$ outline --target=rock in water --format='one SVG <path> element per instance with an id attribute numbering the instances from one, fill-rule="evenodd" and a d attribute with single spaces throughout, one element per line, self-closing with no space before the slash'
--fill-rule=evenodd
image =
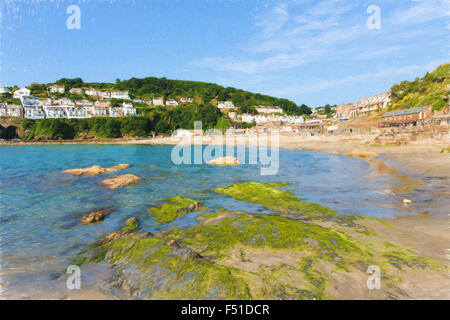
<path id="1" fill-rule="evenodd" d="M 64 173 L 76 175 L 84 175 L 95 176 L 108 173 L 117 172 L 127 168 L 131 165 L 127 164 L 119 164 L 109 168 L 104 168 L 100 166 L 96 165 L 86 168 L 79 168 L 62 171 L 62 173 Z"/>
<path id="2" fill-rule="evenodd" d="M 214 165 L 238 165 L 240 164 L 237 158 L 235 157 L 220 157 L 206 162 L 207 164 Z"/>
<path id="3" fill-rule="evenodd" d="M 101 211 L 97 211 L 89 213 L 85 215 L 80 219 L 81 223 L 86 224 L 94 224 L 103 221 L 105 216 L 106 216 L 112 213 L 114 211 L 112 210 L 99 210 Z"/>
<path id="4" fill-rule="evenodd" d="M 121 175 L 111 178 L 112 179 L 107 179 L 100 182 L 102 184 L 110 189 L 114 189 L 130 185 L 135 184 L 141 180 L 143 180 L 141 178 L 135 175 L 131 174 L 123 174 L 125 175 Z"/>
<path id="5" fill-rule="evenodd" d="M 132 231 L 136 230 L 139 226 L 139 222 L 137 218 L 136 217 L 132 217 L 128 219 L 124 222 L 125 226 L 126 227 L 122 228 L 130 231 Z"/>

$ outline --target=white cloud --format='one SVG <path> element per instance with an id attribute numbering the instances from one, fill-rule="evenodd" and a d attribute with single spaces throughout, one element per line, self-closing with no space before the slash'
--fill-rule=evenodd
<path id="1" fill-rule="evenodd" d="M 262 37 L 269 37 L 278 31 L 285 25 L 289 18 L 289 12 L 286 3 L 281 3 L 274 6 L 271 10 L 256 18 L 255 26 L 262 29 L 261 34 Z"/>
<path id="2" fill-rule="evenodd" d="M 296 84 L 285 88 L 274 90 L 270 93 L 279 96 L 300 96 L 306 93 L 322 91 L 333 88 L 338 88 L 350 85 L 356 85 L 363 81 L 380 79 L 401 76 L 404 78 L 410 77 L 412 75 L 424 74 L 425 72 L 433 70 L 442 63 L 442 61 L 434 60 L 425 64 L 405 66 L 396 68 L 388 68 L 373 72 L 331 80 L 323 80 L 316 83 L 308 84 Z"/>
<path id="3" fill-rule="evenodd" d="M 372 60 L 379 57 L 388 55 L 394 52 L 398 52 L 404 48 L 400 46 L 392 46 L 390 47 L 384 47 L 380 49 L 377 50 L 369 49 L 363 52 L 359 53 L 356 57 L 357 59 L 364 60 Z"/>
<path id="4" fill-rule="evenodd" d="M 414 6 L 407 9 L 401 9 L 395 12 L 388 21 L 393 25 L 410 25 L 419 24 L 432 21 L 443 17 L 449 15 L 450 9 L 450 1 L 446 0 L 425 0 Z"/>
<path id="5" fill-rule="evenodd" d="M 218 71 L 239 72 L 250 74 L 261 72 L 267 72 L 298 67 L 322 55 L 324 51 L 318 50 L 307 50 L 300 52 L 287 54 L 285 53 L 281 53 L 261 59 L 257 59 L 239 60 L 216 57 L 212 58 L 206 58 L 202 60 L 196 61 L 192 64 L 197 67 L 210 68 Z"/>

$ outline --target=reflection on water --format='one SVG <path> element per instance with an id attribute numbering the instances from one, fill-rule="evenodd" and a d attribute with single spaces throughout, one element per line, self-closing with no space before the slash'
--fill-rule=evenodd
<path id="1" fill-rule="evenodd" d="M 148 207 L 159 204 L 169 197 L 182 196 L 199 200 L 211 209 L 245 210 L 264 213 L 269 211 L 257 205 L 241 202 L 213 192 L 215 188 L 246 181 L 274 182 L 285 181 L 292 183 L 287 187 L 298 196 L 337 210 L 340 214 L 355 214 L 380 217 L 416 214 L 423 209 L 415 205 L 407 207 L 402 206 L 403 197 L 418 199 L 430 198 L 431 194 L 424 183 L 396 173 L 379 163 L 372 163 L 373 168 L 365 161 L 332 154 L 323 154 L 306 151 L 280 150 L 280 166 L 278 174 L 273 176 L 260 176 L 260 167 L 252 165 L 228 166 L 192 165 L 175 165 L 170 161 L 171 147 L 164 146 L 78 145 L 62 145 L 58 146 L 18 146 L 2 147 L 0 152 L 1 186 L 1 207 L 0 226 L 2 275 L 21 272 L 34 273 L 48 273 L 46 278 L 51 279 L 51 273 L 63 271 L 72 257 L 100 237 L 118 229 L 123 221 L 130 216 L 136 216 L 141 222 L 142 229 L 153 232 L 170 227 L 182 227 L 192 226 L 198 213 L 192 213 L 167 225 L 160 225 L 147 212 Z M 111 191 L 100 185 L 99 181 L 118 173 L 93 177 L 81 177 L 60 173 L 66 169 L 96 165 L 110 167 L 120 163 L 129 163 L 131 167 L 121 172 L 135 174 L 144 180 L 136 185 Z M 77 215 L 100 208 L 110 208 L 116 210 L 101 223 L 89 226 L 78 223 Z M 388 174 L 378 175 L 374 173 L 384 170 Z"/>

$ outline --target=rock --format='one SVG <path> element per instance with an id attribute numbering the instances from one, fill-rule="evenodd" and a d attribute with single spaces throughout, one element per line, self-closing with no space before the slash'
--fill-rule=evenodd
<path id="1" fill-rule="evenodd" d="M 201 203 L 197 201 L 193 202 L 195 203 L 192 203 L 186 207 L 185 208 L 181 208 L 176 210 L 177 213 L 187 213 L 185 214 L 199 210 Z"/>
<path id="2" fill-rule="evenodd" d="M 110 179 L 107 179 L 100 182 L 102 185 L 106 186 L 110 189 L 115 189 L 121 187 L 132 185 L 142 180 L 141 178 L 135 175 L 131 174 L 125 174 L 123 175 L 117 176 Z"/>
<path id="3" fill-rule="evenodd" d="M 168 241 L 166 245 L 174 247 L 180 247 L 179 242 L 173 239 L 169 241 L 169 243 Z"/>
<path id="4" fill-rule="evenodd" d="M 207 164 L 214 165 L 238 165 L 240 164 L 238 159 L 235 157 L 220 157 L 206 162 Z"/>
<path id="5" fill-rule="evenodd" d="M 124 222 L 125 225 L 124 229 L 131 231 L 132 231 L 136 230 L 139 226 L 139 222 L 137 218 L 136 217 L 132 217 L 128 219 Z"/>
<path id="6" fill-rule="evenodd" d="M 347 156 L 351 157 L 366 158 L 372 158 L 380 156 L 376 153 L 371 151 L 358 150 L 354 150 L 348 153 L 347 152 Z"/>
<path id="7" fill-rule="evenodd" d="M 64 173 L 71 174 L 80 176 L 81 175 L 95 176 L 108 173 L 117 172 L 121 170 L 125 169 L 129 167 L 129 164 L 119 164 L 109 168 L 104 168 L 100 166 L 96 165 L 86 168 L 81 168 L 71 169 L 63 171 L 61 172 Z"/>
<path id="8" fill-rule="evenodd" d="M 113 168 L 118 170 L 116 171 L 126 169 L 131 165 L 127 164 L 119 164 L 112 167 Z"/>
<path id="9" fill-rule="evenodd" d="M 105 244 L 119 239 L 129 235 L 133 235 L 136 239 L 141 239 L 153 237 L 153 234 L 149 232 L 142 231 L 134 232 L 129 230 L 123 229 L 122 230 L 115 232 L 112 233 L 103 238 L 97 242 L 93 247 L 97 247 Z"/>
<path id="10" fill-rule="evenodd" d="M 105 216 L 106 216 L 112 213 L 114 211 L 112 210 L 99 210 L 101 211 L 97 211 L 84 215 L 80 220 L 80 222 L 84 224 L 94 224 L 103 221 Z"/>

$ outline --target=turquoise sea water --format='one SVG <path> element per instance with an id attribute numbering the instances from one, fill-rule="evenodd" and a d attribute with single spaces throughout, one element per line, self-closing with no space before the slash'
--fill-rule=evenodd
<path id="1" fill-rule="evenodd" d="M 246 165 L 218 167 L 207 165 L 176 165 L 171 162 L 171 146 L 101 145 L 59 145 L 55 146 L 9 146 L 0 148 L 0 192 L 1 212 L 0 219 L 1 271 L 8 285 L 13 285 L 19 275 L 31 276 L 38 274 L 51 281 L 51 272 L 61 272 L 78 252 L 91 244 L 100 237 L 119 229 L 123 220 L 134 215 L 140 220 L 142 229 L 153 232 L 170 227 L 186 227 L 195 224 L 198 213 L 193 213 L 165 225 L 158 224 L 152 216 L 147 214 L 147 208 L 164 202 L 168 198 L 180 195 L 201 201 L 213 211 L 219 208 L 231 210 L 249 210 L 255 212 L 267 212 L 264 208 L 235 200 L 212 192 L 214 188 L 247 181 L 274 182 L 289 182 L 287 189 L 292 190 L 298 196 L 334 209 L 343 214 L 354 214 L 381 217 L 419 213 L 419 208 L 402 206 L 403 194 L 393 194 L 385 191 L 395 189 L 397 182 L 392 176 L 372 177 L 368 162 L 336 155 L 303 151 L 281 150 L 279 172 L 273 176 L 261 176 L 259 165 Z M 129 163 L 131 167 L 118 173 L 89 177 L 81 177 L 60 173 L 64 170 L 95 165 L 109 167 L 120 163 Z M 98 182 L 111 176 L 125 173 L 136 174 L 144 180 L 135 185 L 111 191 L 102 186 Z M 89 212 L 101 208 L 111 208 L 116 210 L 101 223 L 87 226 L 80 224 L 78 214 Z M 428 190 L 421 188 L 420 197 L 427 197 Z M 416 197 L 414 188 L 408 197 Z"/>

